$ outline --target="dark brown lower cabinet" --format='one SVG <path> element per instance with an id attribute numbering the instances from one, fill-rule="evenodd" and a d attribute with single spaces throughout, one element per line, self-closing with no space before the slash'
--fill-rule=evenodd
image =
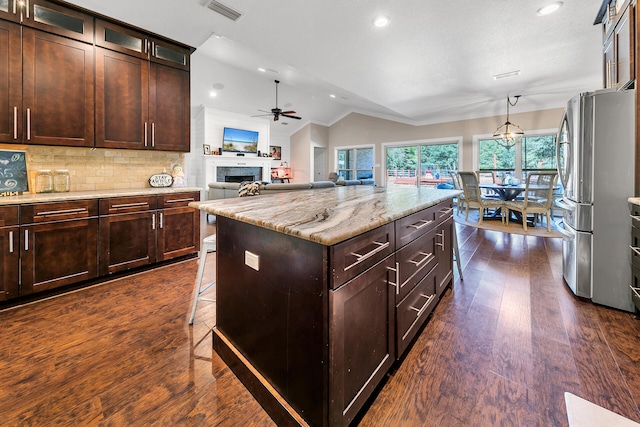
<path id="1" fill-rule="evenodd" d="M 373 392 L 395 360 L 395 334 L 394 321 L 395 301 L 394 288 L 389 285 L 389 276 L 394 265 L 394 256 L 391 255 L 337 289 L 329 292 L 330 322 L 330 343 L 331 355 L 330 388 L 331 402 L 330 425 L 348 425 L 354 418 Z"/>
<path id="2" fill-rule="evenodd" d="M 154 224 L 156 211 L 142 211 L 144 212 L 125 213 L 116 215 L 100 216 L 100 274 L 104 275 L 150 264 L 155 261 L 155 233 Z"/>
<path id="3" fill-rule="evenodd" d="M 199 250 L 200 240 L 200 211 L 192 208 L 188 207 L 189 203 L 200 200 L 199 193 L 195 192 L 181 193 L 159 196 L 158 206 L 163 208 L 158 211 L 157 248 L 157 261 L 162 261 L 196 252 Z"/>
<path id="4" fill-rule="evenodd" d="M 18 206 L 9 206 L 7 207 L 0 207 L 0 301 L 19 296 L 19 250 L 20 236 L 18 224 Z"/>
<path id="5" fill-rule="evenodd" d="M 347 426 L 353 421 L 389 370 L 419 333 L 439 299 L 439 295 L 452 279 L 452 237 L 451 200 L 441 203 L 331 246 L 327 246 L 221 216 L 217 216 L 217 324 L 214 330 L 213 348 L 253 394 L 278 425 Z"/>
<path id="6" fill-rule="evenodd" d="M 51 289 L 97 277 L 98 257 L 98 205 L 97 200 L 85 200 L 76 202 L 44 203 L 28 205 L 21 205 L 21 224 L 20 228 L 21 240 L 20 244 L 21 286 L 21 294 L 25 295 Z"/>

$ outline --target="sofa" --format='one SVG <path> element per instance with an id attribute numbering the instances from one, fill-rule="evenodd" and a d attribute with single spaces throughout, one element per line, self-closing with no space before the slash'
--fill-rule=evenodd
<path id="1" fill-rule="evenodd" d="M 289 191 L 295 191 L 315 189 L 332 188 L 339 186 L 356 185 L 375 185 L 374 179 L 364 179 L 362 180 L 350 180 L 334 182 L 332 181 L 320 181 L 301 183 L 262 183 L 260 190 L 260 195 L 265 195 L 279 193 Z M 241 183 L 217 182 L 208 184 L 208 200 L 212 200 L 238 197 L 238 191 L 240 187 Z"/>

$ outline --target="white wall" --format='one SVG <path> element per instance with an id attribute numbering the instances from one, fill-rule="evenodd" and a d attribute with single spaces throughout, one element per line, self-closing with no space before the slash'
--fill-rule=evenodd
<path id="1" fill-rule="evenodd" d="M 258 150 L 262 153 L 268 153 L 271 138 L 269 121 L 264 118 L 257 118 L 203 106 L 192 108 L 191 149 L 190 153 L 185 154 L 185 171 L 188 185 L 197 186 L 205 190 L 208 183 L 205 182 L 203 145 L 208 144 L 212 151 L 221 149 L 224 127 L 229 127 L 254 131 L 258 131 Z M 237 157 L 235 153 L 222 152 L 222 157 Z M 257 157 L 257 154 L 245 154 L 245 157 Z"/>

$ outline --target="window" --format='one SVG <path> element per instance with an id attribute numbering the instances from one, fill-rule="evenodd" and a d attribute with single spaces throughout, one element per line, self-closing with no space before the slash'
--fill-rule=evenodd
<path id="1" fill-rule="evenodd" d="M 494 139 L 487 138 L 478 140 L 478 150 L 479 154 L 478 161 L 480 171 L 494 171 L 498 173 L 512 173 L 514 176 L 523 178 L 527 171 L 536 170 L 556 170 L 556 134 L 545 133 L 543 134 L 523 137 L 521 142 L 510 148 L 506 148 L 497 143 Z"/>
<path id="2" fill-rule="evenodd" d="M 347 180 L 354 179 L 366 179 L 373 178 L 374 158 L 374 151 L 372 147 L 363 148 L 341 149 L 337 150 L 337 174 Z"/>
<path id="3" fill-rule="evenodd" d="M 397 185 L 418 185 L 418 176 L 420 176 L 419 186 L 435 187 L 450 180 L 449 171 L 457 169 L 459 154 L 459 142 L 448 142 L 425 143 L 414 145 L 391 146 L 385 148 L 387 179 L 386 185 L 390 186 Z"/>

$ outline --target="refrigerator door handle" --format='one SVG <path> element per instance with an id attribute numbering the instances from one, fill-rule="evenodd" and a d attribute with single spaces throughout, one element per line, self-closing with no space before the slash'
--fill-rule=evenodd
<path id="1" fill-rule="evenodd" d="M 571 137 L 570 132 L 570 127 L 568 123 L 568 118 L 567 111 L 565 108 L 556 137 L 556 161 L 557 169 L 560 181 L 563 187 L 566 188 L 567 184 L 567 177 L 568 173 L 565 175 L 569 166 L 570 159 L 564 158 L 561 154 L 564 144 L 570 144 Z M 566 140 L 562 138 L 564 132 L 566 132 Z M 561 159 L 564 159 L 565 165 L 561 164 Z"/>
<path id="2" fill-rule="evenodd" d="M 560 234 L 562 234 L 564 240 L 567 240 L 572 241 L 576 239 L 576 234 L 569 229 L 565 228 L 564 225 L 564 220 L 561 219 L 555 222 L 555 223 L 557 230 Z"/>

